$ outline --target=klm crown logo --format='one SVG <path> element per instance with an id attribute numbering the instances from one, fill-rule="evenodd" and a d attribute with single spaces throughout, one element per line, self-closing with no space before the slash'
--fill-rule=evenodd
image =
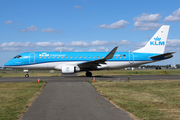
<path id="1" fill-rule="evenodd" d="M 163 41 L 159 41 L 162 39 L 157 36 L 158 37 L 154 38 L 154 41 L 150 41 L 150 45 L 161 45 L 159 46 L 164 45 L 165 45 L 165 42 Z"/>
<path id="2" fill-rule="evenodd" d="M 153 39 L 156 41 L 160 41 L 162 39 L 157 37 Z"/>

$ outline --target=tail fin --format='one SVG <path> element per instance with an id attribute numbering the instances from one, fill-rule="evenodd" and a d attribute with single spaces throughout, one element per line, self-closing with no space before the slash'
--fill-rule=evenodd
<path id="1" fill-rule="evenodd" d="M 165 49 L 166 42 L 169 30 L 170 25 L 169 27 L 169 25 L 164 25 L 160 27 L 160 28 L 156 33 L 144 47 L 134 51 L 133 52 L 149 53 L 158 53 L 163 54 Z"/>

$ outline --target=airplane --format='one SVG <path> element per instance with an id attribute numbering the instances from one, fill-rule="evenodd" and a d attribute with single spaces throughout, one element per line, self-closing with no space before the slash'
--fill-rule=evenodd
<path id="1" fill-rule="evenodd" d="M 28 75 L 29 70 L 36 69 L 58 70 L 60 70 L 62 74 L 71 74 L 82 71 L 86 71 L 86 76 L 89 77 L 93 74 L 89 71 L 96 70 L 113 69 L 117 69 L 136 66 L 143 64 L 145 64 L 159 61 L 167 59 L 173 57 L 172 53 L 176 53 L 174 52 L 164 53 L 167 38 L 169 30 L 170 25 L 162 25 L 159 29 L 144 47 L 141 48 L 131 52 L 116 52 L 118 46 L 114 47 L 111 52 L 57 52 L 28 52 L 22 53 L 16 56 L 12 59 L 7 62 L 4 66 L 8 68 L 22 69 L 26 73 L 25 76 L 27 78 L 29 77 L 29 73 Z"/>

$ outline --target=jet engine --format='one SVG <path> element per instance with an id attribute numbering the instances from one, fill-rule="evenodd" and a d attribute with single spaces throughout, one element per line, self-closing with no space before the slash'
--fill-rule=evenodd
<path id="1" fill-rule="evenodd" d="M 68 74 L 72 73 L 70 74 L 80 71 L 80 68 L 77 66 L 62 66 L 62 72 L 63 74 L 67 74 L 70 73 Z"/>

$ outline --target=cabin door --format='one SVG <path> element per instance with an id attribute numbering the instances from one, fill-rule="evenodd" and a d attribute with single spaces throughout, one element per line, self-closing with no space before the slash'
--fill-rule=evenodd
<path id="1" fill-rule="evenodd" d="M 35 53 L 30 53 L 29 56 L 29 63 L 31 64 L 35 63 Z"/>
<path id="2" fill-rule="evenodd" d="M 134 54 L 133 53 L 129 53 L 129 63 L 132 64 L 134 63 Z"/>

